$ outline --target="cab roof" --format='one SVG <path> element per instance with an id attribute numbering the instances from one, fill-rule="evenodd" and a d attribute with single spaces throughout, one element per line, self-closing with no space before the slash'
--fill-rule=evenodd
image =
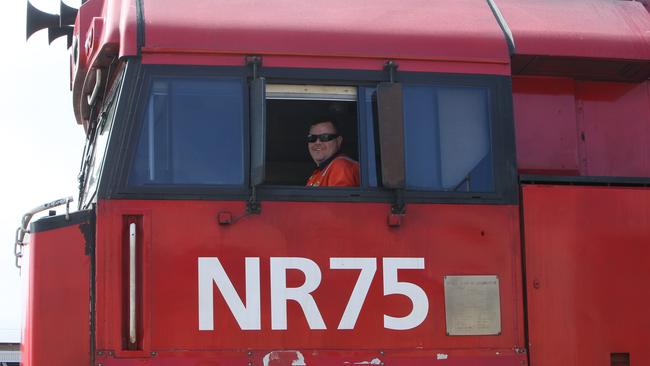
<path id="1" fill-rule="evenodd" d="M 517 54 L 529 55 L 640 60 L 650 60 L 650 16 L 642 4 L 636 1 L 608 0 L 495 0 L 513 35 Z"/>
<path id="2" fill-rule="evenodd" d="M 404 2 L 389 0 L 330 0 L 326 1 L 264 0 L 198 0 L 180 3 L 175 0 L 144 0 L 145 38 L 144 52 L 181 52 L 309 56 L 394 59 L 509 64 L 509 52 L 503 33 L 486 0 L 459 0 L 451 1 L 411 0 Z"/>
<path id="3" fill-rule="evenodd" d="M 580 78 L 631 81 L 647 80 L 650 73 L 650 16 L 641 3 L 633 1 L 611 0 L 467 0 L 440 1 L 424 0 L 308 0 L 196 0 L 185 2 L 174 0 L 88 0 L 80 7 L 74 30 L 72 78 L 75 113 L 79 122 L 86 124 L 90 109 L 85 101 L 97 86 L 96 77 L 109 77 L 96 71 L 109 69 L 116 58 L 142 56 L 142 63 L 243 65 L 246 56 L 262 56 L 265 66 L 322 68 L 381 69 L 385 61 L 394 60 L 401 70 L 507 75 L 516 74 L 554 75 Z"/>

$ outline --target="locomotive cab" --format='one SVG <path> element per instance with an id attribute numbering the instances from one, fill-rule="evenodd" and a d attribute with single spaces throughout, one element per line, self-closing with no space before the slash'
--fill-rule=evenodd
<path id="1" fill-rule="evenodd" d="M 80 8 L 72 37 L 72 84 L 76 118 L 86 131 L 78 214 L 39 220 L 33 225 L 32 281 L 25 346 L 27 364 L 162 365 L 248 364 L 255 365 L 395 364 L 520 365 L 622 363 L 649 355 L 639 341 L 647 319 L 638 308 L 628 315 L 623 304 L 602 298 L 597 288 L 583 284 L 594 278 L 619 295 L 650 277 L 646 270 L 631 270 L 609 241 L 613 236 L 636 258 L 647 258 L 648 219 L 650 161 L 629 156 L 648 156 L 650 113 L 647 100 L 650 51 L 638 29 L 650 29 L 648 13 L 640 3 L 598 1 L 597 21 L 614 23 L 627 43 L 614 45 L 589 24 L 600 24 L 590 17 L 578 29 L 559 4 L 545 4 L 538 18 L 530 19 L 536 4 L 505 1 L 420 2 L 405 7 L 381 0 L 366 4 L 341 0 L 306 3 L 198 1 L 179 12 L 173 0 L 89 0 Z M 305 187 L 315 165 L 308 152 L 306 137 L 312 122 L 335 121 L 343 141 L 342 153 L 359 163 L 360 183 L 358 187 Z M 621 320 L 607 340 L 597 338 L 599 325 L 616 314 Z M 67 287 L 74 308 L 45 290 Z M 557 22 L 556 34 L 543 32 L 535 21 Z M 557 39 L 595 46 L 585 50 L 551 42 Z M 69 338 L 53 337 L 52 330 L 67 326 Z M 603 352 L 589 352 L 579 344 L 583 338 Z M 567 12 L 588 12 L 589 6 L 570 4 Z M 598 271 L 605 255 L 614 259 L 607 271 Z M 625 285 L 611 279 L 620 275 L 637 276 Z M 649 304 L 647 296 L 636 297 L 636 304 Z"/>

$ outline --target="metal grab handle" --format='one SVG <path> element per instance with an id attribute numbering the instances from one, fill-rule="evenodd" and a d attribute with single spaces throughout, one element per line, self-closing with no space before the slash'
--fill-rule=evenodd
<path id="1" fill-rule="evenodd" d="M 69 220 L 69 204 L 75 200 L 71 196 L 66 198 L 62 198 L 36 207 L 24 214 L 21 221 L 21 226 L 16 231 L 14 250 L 15 262 L 16 267 L 20 269 L 21 267 L 19 262 L 23 255 L 23 248 L 26 244 L 24 242 L 25 234 L 29 233 L 28 226 L 33 216 L 38 213 L 62 205 L 66 204 L 66 220 Z"/>
<path id="2" fill-rule="evenodd" d="M 95 102 L 97 98 L 101 85 L 102 73 L 101 69 L 96 69 L 96 73 L 95 84 L 93 90 L 91 94 L 87 96 L 87 102 L 89 106 L 92 106 Z"/>
<path id="3" fill-rule="evenodd" d="M 129 249 L 130 253 L 129 266 L 129 344 L 137 344 L 136 327 L 136 244 L 137 240 L 136 233 L 136 223 L 130 223 L 129 228 Z"/>

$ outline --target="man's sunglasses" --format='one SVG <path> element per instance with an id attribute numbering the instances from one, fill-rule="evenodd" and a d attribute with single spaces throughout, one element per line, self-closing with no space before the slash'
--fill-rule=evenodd
<path id="1" fill-rule="evenodd" d="M 340 136 L 337 134 L 323 133 L 325 134 L 308 134 L 307 137 L 307 142 L 309 143 L 313 143 L 317 141 L 318 140 L 322 142 L 328 142 L 333 140 Z"/>

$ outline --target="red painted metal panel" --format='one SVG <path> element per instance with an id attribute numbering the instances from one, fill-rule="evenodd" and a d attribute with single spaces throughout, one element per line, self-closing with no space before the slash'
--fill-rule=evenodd
<path id="1" fill-rule="evenodd" d="M 212 0 L 193 1 L 180 8 L 175 0 L 144 1 L 144 12 L 146 19 L 146 48 L 147 52 L 222 53 L 297 56 L 317 56 L 441 61 L 496 64 L 503 65 L 502 74 L 508 72 L 510 59 L 504 36 L 487 3 L 479 0 L 462 0 L 441 4 L 425 0 L 412 1 L 407 5 L 387 0 L 346 1 L 340 0 L 298 2 L 285 0 L 236 2 Z"/>
<path id="2" fill-rule="evenodd" d="M 555 56 L 643 60 L 650 60 L 650 16 L 641 3 L 634 1 L 593 0 L 587 1 L 550 1 L 528 0 L 495 0 L 513 34 L 517 54 Z"/>
<path id="3" fill-rule="evenodd" d="M 125 359 L 104 353 L 95 360 L 105 366 L 139 366 L 144 364 L 154 366 L 202 366 L 207 365 L 214 366 L 244 365 L 259 366 L 319 366 L 342 365 L 398 365 L 429 366 L 434 365 L 457 366 L 525 366 L 527 362 L 526 354 L 518 353 L 512 350 L 501 351 L 493 350 L 470 350 L 452 351 L 445 350 L 435 351 L 414 351 L 408 352 L 376 350 L 372 352 L 354 351 L 302 350 L 280 351 L 267 350 L 263 351 L 248 351 L 244 350 L 217 352 L 186 352 L 180 353 L 162 352 L 151 355 L 145 360 L 141 359 Z"/>
<path id="4" fill-rule="evenodd" d="M 558 365 L 575 366 L 610 366 L 610 353 L 630 353 L 631 365 L 644 364 L 650 357 L 647 332 L 650 327 L 650 294 L 647 290 L 650 275 L 650 188 L 581 187 L 577 186 L 538 186 L 528 185 L 523 187 L 524 223 L 528 301 L 528 313 L 531 365 L 536 366 Z"/>
<path id="5" fill-rule="evenodd" d="M 650 83 L 626 83 L 579 81 L 563 78 L 533 77 L 514 77 L 513 82 L 513 92 L 518 170 L 523 173 L 564 175 L 646 177 L 650 176 Z"/>
<path id="6" fill-rule="evenodd" d="M 112 201 L 99 201 L 98 213 L 97 278 L 97 318 L 102 327 L 97 333 L 97 349 L 114 352 L 120 357 L 143 357 L 139 354 L 121 351 L 123 304 L 121 264 L 123 255 L 120 243 L 124 215 L 139 215 L 143 216 L 144 286 L 142 297 L 145 305 L 143 353 L 187 355 L 186 364 L 199 364 L 192 357 L 216 359 L 215 353 L 231 350 L 338 350 L 349 356 L 357 352 L 420 352 L 424 363 L 432 362 L 436 352 L 447 352 L 496 365 L 506 365 L 526 357 L 514 351 L 523 341 L 518 210 L 516 206 L 462 205 L 410 205 L 402 227 L 390 228 L 386 223 L 390 205 L 363 203 L 312 203 L 263 202 L 262 214 L 244 217 L 232 225 L 220 226 L 217 222 L 217 212 L 227 211 L 236 216 L 245 211 L 242 202 L 186 201 Z M 498 275 L 500 283 L 502 334 L 492 336 L 446 336 L 445 317 L 443 283 L 445 275 L 465 275 L 484 274 Z M 200 257 L 218 257 L 243 302 L 245 285 L 244 259 L 248 257 L 260 258 L 261 330 L 241 330 L 219 291 L 214 285 L 214 330 L 199 330 L 197 265 Z M 301 257 L 314 261 L 323 277 L 313 296 L 327 329 L 320 330 L 310 329 L 303 312 L 296 302 L 287 303 L 287 330 L 271 329 L 269 262 L 271 257 Z M 384 329 L 383 316 L 403 317 L 411 311 L 412 303 L 403 295 L 383 295 L 382 259 L 387 257 L 423 258 L 426 268 L 399 270 L 399 281 L 411 282 L 425 290 L 429 304 L 427 316 L 419 326 L 403 331 Z M 377 258 L 377 269 L 355 327 L 349 330 L 336 330 L 359 274 L 360 270 L 336 270 L 329 267 L 331 257 Z M 289 287 L 301 286 L 306 276 L 290 269 L 286 274 Z"/>
<path id="7" fill-rule="evenodd" d="M 401 69 L 408 71 L 426 71 L 508 75 L 510 71 L 510 58 L 504 36 L 487 3 L 479 0 L 460 0 L 440 6 L 434 2 L 418 0 L 407 6 L 389 0 L 355 1 L 338 0 L 299 2 L 287 0 L 235 2 L 219 0 L 203 0 L 180 4 L 173 0 L 143 1 L 143 45 L 138 44 L 138 9 L 133 1 L 110 0 L 89 0 L 80 7 L 74 30 L 76 59 L 72 61 L 72 84 L 75 115 L 78 123 L 86 125 L 88 114 L 85 96 L 94 89 L 94 68 L 104 69 L 117 57 L 138 56 L 141 50 L 147 63 L 218 65 L 224 61 L 214 56 L 236 56 L 240 65 L 244 63 L 244 55 L 271 56 L 265 66 L 346 68 L 380 70 L 387 59 L 399 60 Z"/>
<path id="8" fill-rule="evenodd" d="M 77 224 L 67 227 L 34 233 L 30 236 L 29 253 L 29 290 L 27 304 L 27 315 L 23 345 L 22 364 L 26 366 L 55 366 L 90 365 L 89 290 L 90 286 L 89 273 L 90 258 L 84 254 L 85 240 Z"/>
<path id="9" fill-rule="evenodd" d="M 580 81 L 576 83 L 576 93 L 578 121 L 581 137 L 579 145 L 581 170 L 582 175 L 601 176 L 623 176 L 650 177 L 650 123 L 649 82 L 639 84 L 594 82 Z"/>
<path id="10" fill-rule="evenodd" d="M 513 77 L 513 103 L 515 123 L 518 168 L 522 173 L 537 174 L 578 175 L 578 133 L 576 123 L 575 96 L 575 80 L 563 78 L 522 77 Z"/>

